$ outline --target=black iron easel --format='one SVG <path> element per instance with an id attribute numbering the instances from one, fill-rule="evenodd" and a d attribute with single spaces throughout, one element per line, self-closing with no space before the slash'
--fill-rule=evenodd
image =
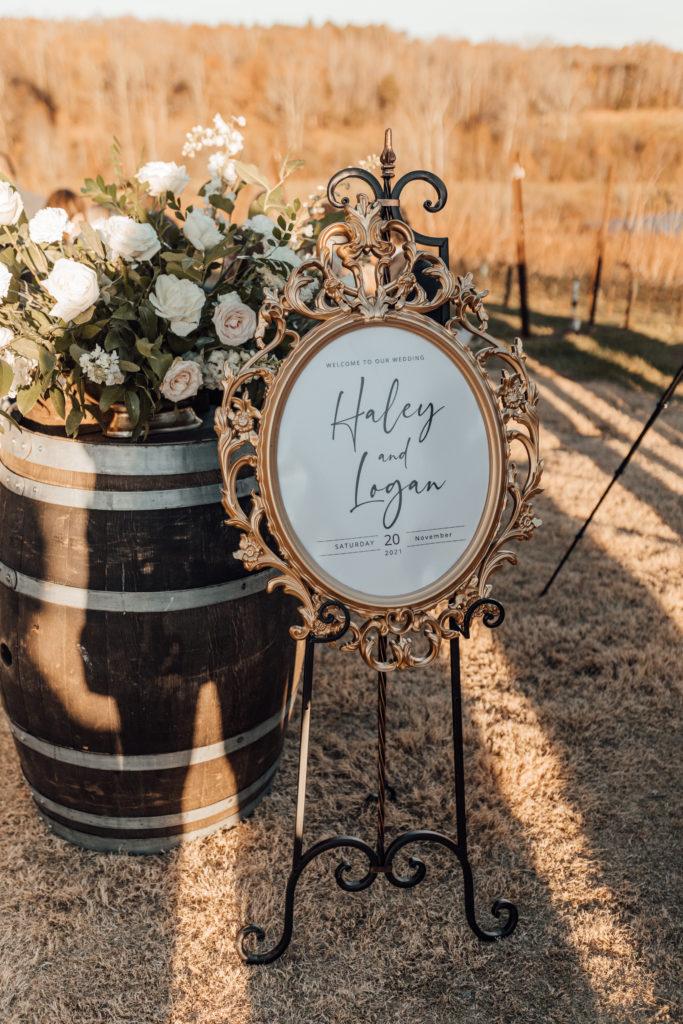
<path id="1" fill-rule="evenodd" d="M 334 836 L 317 842 L 304 851 L 304 825 L 315 645 L 337 641 L 343 637 L 351 623 L 348 607 L 335 602 L 327 602 L 320 607 L 319 619 L 330 626 L 339 623 L 339 629 L 323 637 L 309 636 L 306 641 L 304 664 L 297 800 L 292 866 L 285 892 L 284 925 L 280 940 L 266 952 L 250 951 L 247 947 L 249 937 L 254 936 L 259 943 L 265 941 L 265 931 L 254 923 L 241 929 L 236 940 L 241 958 L 248 964 L 268 964 L 279 958 L 289 946 L 293 933 L 296 886 L 306 866 L 320 855 L 336 849 L 357 850 L 367 858 L 368 870 L 358 879 L 346 877 L 352 866 L 343 858 L 337 865 L 334 875 L 337 885 L 346 892 L 358 892 L 369 888 L 380 873 L 397 888 L 413 888 L 426 877 L 427 870 L 423 861 L 414 855 L 409 857 L 410 874 L 403 875 L 394 871 L 393 862 L 399 851 L 414 843 L 428 843 L 443 846 L 457 858 L 463 874 L 465 915 L 470 928 L 481 941 L 490 942 L 510 936 L 517 925 L 518 913 L 516 906 L 506 899 L 496 899 L 491 908 L 494 916 L 507 915 L 500 928 L 489 930 L 481 928 L 476 919 L 473 873 L 468 857 L 464 775 L 463 735 L 459 636 L 450 641 L 450 670 L 452 707 L 456 827 L 454 837 L 428 829 L 408 830 L 386 844 L 385 814 L 386 808 L 386 674 L 378 671 L 377 732 L 378 736 L 376 841 L 374 847 L 358 837 Z M 469 637 L 472 620 L 477 611 L 483 610 L 483 624 L 492 629 L 504 621 L 504 607 L 493 599 L 481 599 L 470 606 L 462 624 L 455 629 L 465 638 Z M 386 639 L 380 639 L 379 656 L 384 658 Z"/>
<path id="2" fill-rule="evenodd" d="M 504 924 L 492 930 L 483 929 L 476 921 L 473 873 L 468 857 L 464 773 L 463 730 L 459 638 L 468 638 L 474 616 L 480 611 L 485 627 L 496 628 L 504 621 L 504 606 L 492 599 L 485 598 L 472 603 L 460 624 L 452 627 L 458 635 L 450 641 L 450 664 L 455 796 L 455 836 L 427 829 L 410 830 L 400 834 L 386 845 L 386 733 L 387 675 L 380 670 L 377 675 L 377 794 L 376 837 L 374 847 L 358 837 L 340 835 L 321 840 L 304 850 L 305 807 L 313 685 L 315 644 L 337 642 L 347 633 L 351 619 L 349 608 L 339 602 L 327 601 L 319 609 L 317 618 L 331 629 L 325 636 L 309 635 L 306 640 L 304 664 L 297 798 L 292 863 L 285 894 L 283 934 L 275 945 L 262 953 L 249 948 L 252 936 L 259 944 L 265 941 L 265 932 L 259 925 L 251 924 L 241 929 L 237 937 L 238 953 L 247 964 L 268 964 L 279 958 L 289 946 L 293 935 L 296 886 L 306 866 L 319 856 L 333 850 L 357 850 L 367 858 L 367 872 L 359 878 L 347 877 L 352 867 L 348 861 L 340 859 L 334 873 L 336 884 L 346 892 L 359 892 L 369 888 L 380 873 L 397 888 L 413 888 L 426 878 L 427 867 L 416 855 L 408 858 L 409 874 L 395 872 L 393 864 L 396 855 L 406 847 L 416 843 L 436 844 L 449 850 L 457 859 L 463 874 L 465 915 L 470 928 L 481 941 L 490 942 L 510 936 L 517 925 L 518 913 L 516 906 L 508 900 L 497 898 L 491 908 L 496 919 L 505 914 Z M 381 158 L 382 184 L 367 169 L 345 168 L 330 178 L 327 196 L 334 207 L 341 208 L 349 203 L 348 197 L 337 198 L 336 189 L 343 180 L 354 178 L 363 180 L 372 190 L 374 198 L 382 203 L 385 219 L 404 219 L 400 207 L 400 196 L 405 185 L 414 180 L 424 180 L 434 187 L 438 201 L 425 200 L 423 207 L 432 213 L 442 209 L 448 197 L 444 183 L 430 172 L 420 170 L 407 173 L 392 187 L 396 159 L 388 130 Z M 448 263 L 448 240 L 415 233 L 418 243 L 437 247 L 443 261 Z M 379 636 L 378 657 L 382 663 L 387 658 L 386 637 Z M 441 306 L 433 315 L 443 324 L 448 320 L 448 307 Z M 431 279 L 427 275 L 420 283 L 426 288 L 434 287 Z"/>

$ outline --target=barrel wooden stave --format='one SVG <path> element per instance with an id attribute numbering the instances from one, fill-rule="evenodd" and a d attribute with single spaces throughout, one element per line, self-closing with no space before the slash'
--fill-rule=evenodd
<path id="1" fill-rule="evenodd" d="M 94 590 L 146 591 L 183 589 L 199 578 L 206 586 L 237 578 L 245 573 L 232 554 L 239 542 L 238 532 L 226 526 L 221 515 L 217 515 L 219 491 L 216 483 L 215 501 L 211 504 L 181 508 L 112 511 L 53 505 L 26 495 L 19 495 L 0 485 L 0 522 L 4 525 L 0 541 L 0 561 L 34 578 L 45 578 L 72 586 Z M 162 477 L 154 480 L 160 490 L 174 490 L 175 486 Z M 16 545 L 19 537 L 21 548 L 20 564 L 16 564 Z M 133 492 L 142 497 L 149 488 Z M 70 488 L 60 484 L 67 498 Z M 49 536 L 47 551 L 44 539 Z"/>
<path id="2" fill-rule="evenodd" d="M 54 606 L 48 629 L 40 627 L 44 609 L 40 602 L 24 596 L 0 587 L 0 621 L 13 623 L 14 642 L 8 643 L 20 670 L 6 669 L 2 677 L 5 703 L 10 720 L 18 724 L 31 721 L 38 735 L 47 735 L 56 745 L 128 756 L 163 752 L 168 738 L 159 732 L 159 720 L 176 723 L 178 737 L 186 740 L 177 750 L 215 742 L 219 712 L 226 736 L 238 735 L 283 711 L 287 691 L 273 686 L 260 694 L 257 706 L 249 699 L 254 690 L 253 673 L 273 677 L 290 642 L 279 618 L 269 613 L 278 600 L 260 591 L 241 600 L 175 613 L 169 629 L 170 616 L 152 613 L 129 615 L 90 611 L 84 624 L 81 610 Z M 193 713 L 203 687 L 215 689 L 215 720 L 200 721 Z M 55 638 L 59 638 L 61 677 L 48 679 L 41 669 L 54 655 Z M 250 634 L 259 636 L 259 650 L 245 655 L 242 643 Z M 151 675 L 145 651 L 159 651 L 155 674 Z M 88 703 L 79 718 L 78 696 Z"/>
<path id="3" fill-rule="evenodd" d="M 218 473 L 205 447 L 214 441 L 204 440 L 196 468 L 186 446 L 178 467 L 168 449 L 160 457 L 165 473 L 124 476 L 118 451 L 105 472 L 83 472 L 98 459 L 77 449 L 76 471 L 51 463 L 55 445 L 45 453 L 32 435 L 9 448 L 3 440 L 0 473 L 0 563 L 0 656 L 0 686 L 24 773 L 42 814 L 63 837 L 94 848 L 151 852 L 175 845 L 185 835 L 203 835 L 250 812 L 270 787 L 279 759 L 295 677 L 294 644 L 287 631 L 294 611 L 290 598 L 265 593 L 266 578 L 248 577 L 232 554 L 238 534 L 224 525 L 217 489 Z M 182 502 L 194 487 L 202 503 L 171 508 L 70 508 L 69 490 L 83 503 L 90 488 L 101 503 L 103 493 L 118 492 L 127 504 L 147 501 L 146 492 L 181 493 Z M 135 609 L 126 613 L 108 606 L 123 593 Z M 179 610 L 154 610 L 167 600 Z M 216 501 L 206 488 L 216 486 Z"/>

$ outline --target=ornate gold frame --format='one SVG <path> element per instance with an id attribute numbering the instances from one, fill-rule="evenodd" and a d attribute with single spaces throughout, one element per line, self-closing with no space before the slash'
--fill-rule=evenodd
<path id="1" fill-rule="evenodd" d="M 359 195 L 356 207 L 347 206 L 345 222 L 332 224 L 320 233 L 315 257 L 305 261 L 292 273 L 281 295 L 269 291 L 260 310 L 256 352 L 236 374 L 227 370 L 222 407 L 216 412 L 219 458 L 224 482 L 223 503 L 230 525 L 242 531 L 237 556 L 248 570 L 275 570 L 267 589 L 282 588 L 300 601 L 301 623 L 291 628 L 294 639 L 331 636 L 344 624 L 342 601 L 354 612 L 342 650 L 358 651 L 370 667 L 382 671 L 428 664 L 436 657 L 442 640 L 452 639 L 474 603 L 491 595 L 490 575 L 506 562 L 517 563 L 516 554 L 506 546 L 510 541 L 527 539 L 540 522 L 533 514 L 530 500 L 538 491 L 542 465 L 539 455 L 537 389 L 529 379 L 519 338 L 510 347 L 487 334 L 488 318 L 482 302 L 486 293 L 474 290 L 471 275 L 456 277 L 436 255 L 418 250 L 412 230 L 402 221 L 382 219 L 382 205 Z M 432 586 L 401 597 L 401 605 L 363 601 L 363 596 L 341 590 L 307 558 L 291 528 L 279 498 L 274 458 L 279 420 L 291 386 L 309 359 L 335 336 L 377 322 L 407 327 L 440 347 L 457 364 L 470 383 L 487 426 L 492 481 L 479 529 L 459 563 L 457 579 L 449 572 Z M 237 478 L 246 466 L 256 471 L 260 493 L 252 495 L 250 512 L 243 511 L 237 497 Z M 302 337 L 286 323 L 292 313 L 322 322 Z M 450 301 L 453 315 L 444 329 L 423 315 Z M 259 381 L 266 391 L 262 409 L 256 408 L 246 386 Z M 435 293 L 429 298 L 415 275 L 415 263 L 434 281 Z M 468 330 L 480 345 L 476 352 L 457 338 L 457 329 Z M 527 466 L 521 472 L 512 457 L 512 444 L 519 445 Z M 291 350 L 280 364 L 268 357 L 285 343 Z M 494 381 L 488 369 L 496 360 L 502 368 Z M 316 281 L 322 285 L 313 296 L 309 294 Z"/>

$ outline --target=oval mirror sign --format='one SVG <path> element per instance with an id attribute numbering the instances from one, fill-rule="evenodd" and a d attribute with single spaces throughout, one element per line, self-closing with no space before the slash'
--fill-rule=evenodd
<path id="1" fill-rule="evenodd" d="M 264 413 L 265 499 L 269 518 L 300 568 L 326 591 L 362 609 L 407 606 L 428 607 L 454 592 L 480 558 L 494 530 L 504 497 L 504 449 L 499 413 L 470 356 L 442 327 L 413 314 L 397 313 L 380 320 L 321 324 L 308 335 L 301 351 L 294 351 L 270 393 Z"/>

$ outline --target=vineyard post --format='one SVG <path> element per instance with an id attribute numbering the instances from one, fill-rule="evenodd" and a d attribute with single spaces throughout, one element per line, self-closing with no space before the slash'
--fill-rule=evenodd
<path id="1" fill-rule="evenodd" d="M 626 308 L 625 313 L 623 326 L 626 330 L 630 329 L 631 317 L 638 290 L 638 283 L 636 273 L 631 265 L 627 265 L 627 269 L 629 276 Z"/>
<path id="2" fill-rule="evenodd" d="M 598 234 L 596 260 L 592 290 L 592 298 L 589 319 L 589 325 L 594 326 L 596 317 L 598 300 L 601 286 L 603 266 L 613 187 L 613 166 L 609 165 L 607 174 L 602 219 Z"/>
<path id="3" fill-rule="evenodd" d="M 574 276 L 572 281 L 571 292 L 571 309 L 572 313 L 571 328 L 573 332 L 578 332 L 581 328 L 581 319 L 578 312 L 580 293 L 580 280 L 578 276 Z"/>
<path id="4" fill-rule="evenodd" d="M 505 308 L 509 308 L 509 306 L 511 295 L 513 272 L 513 267 L 511 263 L 506 267 L 504 288 L 503 305 Z"/>
<path id="5" fill-rule="evenodd" d="M 516 162 L 513 168 L 512 176 L 513 198 L 515 221 L 516 249 L 521 321 L 521 334 L 527 339 L 530 335 L 530 327 L 528 301 L 528 282 L 525 243 L 525 226 L 522 187 L 522 181 L 525 175 L 525 171 L 521 164 L 519 154 L 517 154 Z"/>

